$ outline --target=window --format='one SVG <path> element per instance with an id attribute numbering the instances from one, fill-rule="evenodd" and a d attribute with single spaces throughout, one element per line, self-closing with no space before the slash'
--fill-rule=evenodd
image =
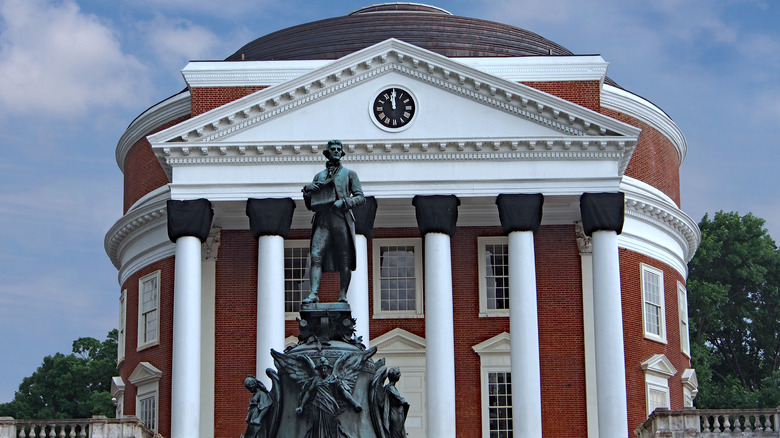
<path id="1" fill-rule="evenodd" d="M 157 430 L 156 418 L 157 416 L 157 393 L 155 392 L 150 394 L 146 394 L 138 397 L 137 416 L 144 424 L 149 429 L 155 431 Z"/>
<path id="2" fill-rule="evenodd" d="M 644 333 L 646 338 L 666 343 L 664 299 L 663 272 L 658 269 L 643 264 L 641 273 L 642 285 L 642 293 L 644 309 L 643 313 Z"/>
<path id="3" fill-rule="evenodd" d="M 479 254 L 478 267 L 479 271 L 480 311 L 480 316 L 509 316 L 509 280 L 508 245 L 506 236 L 499 237 L 478 237 L 478 248 Z"/>
<path id="4" fill-rule="evenodd" d="M 375 318 L 393 318 L 416 317 L 422 316 L 422 257 L 421 238 L 411 239 L 373 239 L 373 305 Z"/>
<path id="5" fill-rule="evenodd" d="M 117 364 L 121 363 L 125 356 L 125 342 L 126 338 L 125 334 L 126 324 L 126 303 L 127 289 L 121 291 L 120 297 L 119 314 L 118 332 L 117 345 Z"/>
<path id="6" fill-rule="evenodd" d="M 689 325 L 688 320 L 687 291 L 683 283 L 677 282 L 678 298 L 678 307 L 680 322 L 680 333 L 681 351 L 689 357 L 690 357 Z"/>
<path id="7" fill-rule="evenodd" d="M 309 242 L 305 240 L 294 240 L 290 241 L 285 241 L 284 256 L 285 300 L 285 311 L 287 319 L 294 319 L 300 310 L 300 304 L 302 299 L 309 295 L 310 291 L 310 287 L 309 270 L 310 266 L 309 249 Z"/>
<path id="8" fill-rule="evenodd" d="M 159 300 L 160 270 L 143 277 L 139 280 L 139 296 L 138 349 L 140 349 L 157 344 L 159 337 Z"/>
<path id="9" fill-rule="evenodd" d="M 488 402 L 489 434 L 490 438 L 512 438 L 512 405 L 511 376 L 511 372 L 488 372 Z"/>
<path id="10" fill-rule="evenodd" d="M 137 388 L 136 396 L 135 413 L 136 417 L 141 420 L 148 429 L 156 432 L 158 427 L 159 409 L 159 382 L 163 372 L 148 362 L 141 362 L 130 375 L 128 380 Z"/>
<path id="11" fill-rule="evenodd" d="M 647 415 L 649 415 L 657 408 L 670 408 L 670 394 L 668 382 L 669 378 L 675 375 L 677 371 L 665 355 L 661 354 L 656 354 L 640 365 L 645 373 Z"/>
<path id="12" fill-rule="evenodd" d="M 513 438 L 511 377 L 510 346 L 510 334 L 504 332 L 471 347 L 480 356 L 481 380 L 482 438 Z"/>

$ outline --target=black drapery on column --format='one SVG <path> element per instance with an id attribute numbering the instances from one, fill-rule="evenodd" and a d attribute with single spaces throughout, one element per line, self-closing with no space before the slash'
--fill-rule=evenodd
<path id="1" fill-rule="evenodd" d="M 197 237 L 203 242 L 205 242 L 209 234 L 214 214 L 210 201 L 206 199 L 202 198 L 193 200 L 167 200 L 167 213 L 168 219 L 167 224 L 169 239 L 175 243 L 178 238 L 185 236 L 192 236 Z"/>
<path id="2" fill-rule="evenodd" d="M 499 212 L 499 216 L 504 233 L 508 234 L 514 231 L 528 231 L 537 232 L 541 223 L 544 198 L 543 194 L 499 194 L 496 200 Z"/>
<path id="3" fill-rule="evenodd" d="M 441 233 L 449 235 L 451 237 L 455 235 L 458 212 L 458 207 L 461 201 L 454 195 L 432 195 L 426 196 L 418 195 L 413 198 L 412 204 L 415 206 L 418 227 L 422 236 L 428 233 Z"/>
<path id="4" fill-rule="evenodd" d="M 366 203 L 360 206 L 352 209 L 355 220 L 356 233 L 364 236 L 368 239 L 370 239 L 373 229 L 378 205 L 375 196 L 365 197 Z"/>
<path id="5" fill-rule="evenodd" d="M 261 236 L 276 235 L 286 238 L 289 232 L 295 207 L 295 202 L 290 198 L 264 198 L 260 199 L 252 198 L 248 198 L 246 206 L 246 213 L 250 221 L 250 229 L 255 240 Z"/>
<path id="6" fill-rule="evenodd" d="M 584 193 L 580 199 L 580 206 L 584 233 L 590 237 L 594 231 L 614 231 L 619 235 L 622 231 L 624 220 L 624 200 L 625 196 L 623 192 L 617 192 L 613 193 Z"/>

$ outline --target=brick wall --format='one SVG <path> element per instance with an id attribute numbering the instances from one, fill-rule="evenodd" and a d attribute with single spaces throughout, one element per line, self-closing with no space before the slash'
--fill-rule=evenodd
<path id="1" fill-rule="evenodd" d="M 163 169 L 154 153 L 148 140 L 145 136 L 136 142 L 127 154 L 124 163 L 124 193 L 123 212 L 126 213 L 132 205 L 142 197 L 152 191 L 169 183 L 169 181 Z M 189 118 L 183 117 L 163 125 L 148 133 L 148 135 L 164 130 Z"/>
<path id="2" fill-rule="evenodd" d="M 126 305 L 126 338 L 125 358 L 119 365 L 119 373 L 126 385 L 124 400 L 124 414 L 135 415 L 135 407 L 136 387 L 129 382 L 129 378 L 140 362 L 148 362 L 162 371 L 162 375 L 159 384 L 158 430 L 164 436 L 170 436 L 171 386 L 173 323 L 173 305 L 174 259 L 171 257 L 152 264 L 134 274 L 124 283 L 123 288 L 127 290 Z M 138 340 L 139 278 L 160 270 L 159 340 L 159 344 L 137 351 Z"/>
<path id="3" fill-rule="evenodd" d="M 654 354 L 664 354 L 677 370 L 677 374 L 669 379 L 671 410 L 683 409 L 683 393 L 681 377 L 683 371 L 690 366 L 689 358 L 681 354 L 677 289 L 677 281 L 684 282 L 682 277 L 675 270 L 656 260 L 632 251 L 620 249 L 620 258 L 621 283 L 623 303 L 623 317 L 627 388 L 629 412 L 629 430 L 632 431 L 646 420 L 645 374 L 640 365 Z M 666 344 L 644 338 L 642 312 L 643 314 L 643 304 L 641 292 L 641 262 L 663 271 L 665 310 Z"/>
<path id="4" fill-rule="evenodd" d="M 564 99 L 574 103 L 598 112 L 601 108 L 600 103 L 600 85 L 599 81 L 540 81 L 536 82 L 520 82 L 523 84 Z"/>
<path id="5" fill-rule="evenodd" d="M 221 106 L 260 90 L 268 87 L 264 86 L 246 86 L 244 87 L 199 87 L 190 89 L 192 100 L 191 99 L 192 113 L 193 117 L 206 112 L 210 110 Z"/>

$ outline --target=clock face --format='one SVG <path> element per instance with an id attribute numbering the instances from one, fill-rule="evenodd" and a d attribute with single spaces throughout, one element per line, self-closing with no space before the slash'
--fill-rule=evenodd
<path id="1" fill-rule="evenodd" d="M 372 113 L 379 126 L 391 130 L 404 127 L 413 119 L 416 109 L 416 104 L 413 97 L 409 92 L 402 88 L 397 87 L 393 87 L 384 90 L 379 93 L 374 100 L 372 107 Z"/>

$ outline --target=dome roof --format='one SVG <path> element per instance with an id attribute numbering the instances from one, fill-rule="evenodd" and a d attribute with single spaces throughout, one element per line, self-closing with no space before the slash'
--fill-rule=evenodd
<path id="1" fill-rule="evenodd" d="M 441 8 L 413 3 L 386 3 L 361 8 L 343 16 L 316 21 L 287 28 L 259 38 L 247 44 L 225 60 L 229 61 L 248 60 L 276 60 L 337 59 L 390 38 L 395 38 L 448 57 L 504 57 L 554 55 L 574 55 L 569 50 L 530 31 L 507 25 L 479 19 L 455 16 Z"/>

